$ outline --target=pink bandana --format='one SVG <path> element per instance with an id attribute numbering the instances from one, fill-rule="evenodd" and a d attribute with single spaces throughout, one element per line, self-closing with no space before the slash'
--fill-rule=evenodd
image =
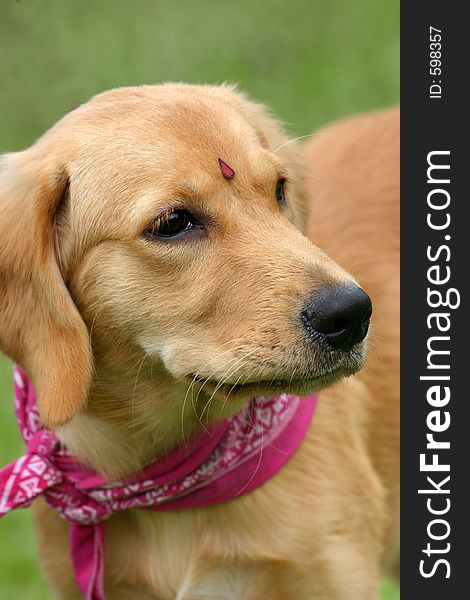
<path id="1" fill-rule="evenodd" d="M 52 432 L 41 427 L 34 388 L 20 368 L 14 367 L 15 410 L 21 433 L 27 447 L 27 454 L 0 471 L 0 516 L 15 508 L 28 506 L 33 499 L 40 495 L 64 518 L 70 522 L 70 549 L 75 578 L 86 600 L 105 600 L 103 583 L 104 559 L 104 521 L 115 512 L 132 508 L 167 510 L 207 506 L 229 500 L 246 493 L 261 485 L 275 474 L 293 455 L 304 438 L 314 413 L 318 394 L 302 399 L 284 394 L 273 398 L 253 398 L 240 413 L 195 436 L 188 445 L 181 446 L 156 461 L 134 476 L 122 481 L 106 481 L 94 472 L 81 466 L 67 451 Z"/>

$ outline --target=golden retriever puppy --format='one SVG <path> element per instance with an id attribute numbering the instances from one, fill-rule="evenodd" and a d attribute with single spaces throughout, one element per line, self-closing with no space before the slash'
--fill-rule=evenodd
<path id="1" fill-rule="evenodd" d="M 211 506 L 174 511 L 126 510 L 107 519 L 104 582 L 107 600 L 377 600 L 382 567 L 395 565 L 397 501 L 398 304 L 397 191 L 398 130 L 396 112 L 377 114 L 342 123 L 316 136 L 302 154 L 262 107 L 230 88 L 169 84 L 118 89 L 99 95 L 62 119 L 28 150 L 3 157 L 0 174 L 0 348 L 23 368 L 34 385 L 42 421 L 78 461 L 112 482 L 130 476 L 208 427 L 239 413 L 253 396 L 320 394 L 314 420 L 299 449 L 274 477 L 248 494 Z M 72 600 L 82 597 L 74 578 L 68 548 L 69 525 L 40 498 L 32 504 L 40 554 L 46 576 L 57 598 Z M 370 301 L 375 306 L 369 335 Z"/>

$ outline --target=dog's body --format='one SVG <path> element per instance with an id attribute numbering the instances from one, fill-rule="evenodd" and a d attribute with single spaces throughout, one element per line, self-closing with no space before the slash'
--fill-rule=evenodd
<path id="1" fill-rule="evenodd" d="M 6 222 L 0 254 L 0 284 L 16 273 L 14 285 L 4 285 L 0 347 L 26 368 L 36 386 L 42 416 L 75 455 L 108 477 L 129 475 L 176 444 L 204 423 L 236 413 L 252 394 L 269 392 L 268 381 L 299 395 L 322 388 L 359 369 L 366 354 L 362 336 L 352 348 L 331 352 L 303 330 L 296 317 L 311 295 L 326 285 L 351 286 L 353 279 L 298 232 L 307 229 L 311 240 L 351 272 L 372 296 L 374 313 L 368 362 L 359 374 L 323 390 L 311 430 L 297 453 L 275 477 L 248 495 L 213 507 L 172 512 L 128 511 L 112 517 L 106 524 L 105 592 L 110 600 L 236 600 L 375 600 L 383 567 L 396 569 L 398 496 L 398 131 L 396 112 L 372 115 L 340 124 L 319 134 L 306 149 L 308 167 L 260 108 L 227 89 L 167 85 L 106 93 L 65 118 L 31 149 L 6 161 L 2 186 L 16 201 L 6 199 Z M 43 501 L 33 505 L 40 552 L 46 575 L 58 598 L 80 599 L 68 556 L 68 526 Z M 177 201 L 202 217 L 182 243 L 153 236 Z M 18 214 L 34 220 L 35 245 L 14 247 L 19 237 Z M 236 171 L 232 181 L 218 171 L 218 156 Z M 283 178 L 287 178 L 286 206 L 277 191 Z M 305 183 L 312 206 L 307 224 Z M 56 238 L 57 266 L 50 247 Z M 160 212 L 159 223 L 146 226 Z M 89 335 L 94 346 L 92 367 Z"/>

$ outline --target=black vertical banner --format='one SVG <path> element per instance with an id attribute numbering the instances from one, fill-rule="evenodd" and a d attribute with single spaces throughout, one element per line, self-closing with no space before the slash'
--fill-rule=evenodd
<path id="1" fill-rule="evenodd" d="M 469 301 L 470 259 L 469 174 L 469 102 L 467 96 L 469 26 L 464 15 L 465 3 L 429 1 L 401 3 L 401 175 L 402 179 L 401 202 L 401 333 L 402 497 L 402 581 L 401 592 L 403 600 L 468 598 L 467 582 L 470 576 L 470 409 L 470 324 Z"/>

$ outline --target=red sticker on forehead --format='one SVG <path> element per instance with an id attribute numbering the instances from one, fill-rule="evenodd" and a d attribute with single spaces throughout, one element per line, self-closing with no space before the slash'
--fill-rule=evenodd
<path id="1" fill-rule="evenodd" d="M 227 179 L 232 179 L 235 175 L 235 171 L 227 164 L 220 158 L 218 158 L 218 162 L 223 176 Z"/>

